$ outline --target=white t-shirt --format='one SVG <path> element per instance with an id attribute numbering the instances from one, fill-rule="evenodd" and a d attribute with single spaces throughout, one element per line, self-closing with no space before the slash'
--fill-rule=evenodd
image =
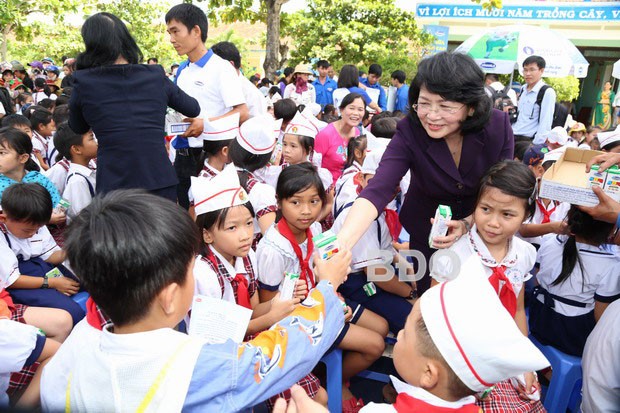
<path id="1" fill-rule="evenodd" d="M 241 81 L 241 85 L 245 99 L 251 117 L 267 114 L 267 102 L 264 96 L 259 89 L 258 89 L 246 78 L 242 75 L 238 75 Z"/>
<path id="2" fill-rule="evenodd" d="M 42 172 L 56 187 L 61 195 L 64 191 L 67 177 L 69 169 L 69 161 L 63 158 L 63 159 L 56 163 L 47 170 Z"/>
<path id="3" fill-rule="evenodd" d="M 607 413 L 620 412 L 620 299 L 608 306 L 588 338 L 585 347 L 582 360 L 583 376 L 583 399 L 582 408 L 583 412 L 600 413 Z"/>
<path id="4" fill-rule="evenodd" d="M 564 316 L 580 316 L 593 311 L 596 299 L 607 303 L 615 297 L 620 297 L 620 257 L 617 255 L 602 248 L 577 242 L 579 257 L 585 271 L 583 276 L 579 264 L 576 265 L 568 279 L 557 285 L 551 285 L 559 275 L 562 269 L 562 259 L 566 236 L 558 236 L 553 233 L 543 237 L 543 242 L 539 250 L 537 259 L 540 264 L 540 268 L 536 276 L 539 285 L 552 294 L 575 301 L 586 304 L 585 309 L 555 301 L 554 311 Z M 544 296 L 538 295 L 537 300 L 544 302 Z"/>

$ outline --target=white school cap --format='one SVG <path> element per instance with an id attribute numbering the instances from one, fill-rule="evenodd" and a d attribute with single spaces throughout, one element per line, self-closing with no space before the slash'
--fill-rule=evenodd
<path id="1" fill-rule="evenodd" d="M 566 147 L 561 147 L 554 150 L 548 152 L 544 155 L 543 159 L 543 163 L 547 162 L 548 161 L 557 161 L 566 151 Z"/>
<path id="2" fill-rule="evenodd" d="M 426 291 L 420 299 L 420 308 L 422 317 L 433 341 L 449 366 L 467 387 L 474 391 L 482 391 L 494 384 L 523 373 L 543 369 L 550 364 L 544 356 L 518 328 L 514 320 L 503 306 L 487 278 L 481 262 L 477 257 L 473 256 L 461 263 L 459 275 L 454 280 L 442 283 Z"/>
<path id="3" fill-rule="evenodd" d="M 552 143 L 558 144 L 563 146 L 567 144 L 569 137 L 566 129 L 560 126 L 556 126 L 550 131 L 545 133 L 542 137 L 546 138 L 546 140 Z"/>
<path id="4" fill-rule="evenodd" d="M 213 141 L 217 141 L 233 139 L 237 136 L 239 127 L 239 120 L 240 116 L 238 112 L 231 115 L 223 117 L 213 121 L 204 120 L 204 130 L 205 140 Z"/>
<path id="5" fill-rule="evenodd" d="M 327 126 L 326 122 L 320 120 L 316 117 L 321 111 L 320 105 L 313 103 L 309 103 L 301 113 L 317 130 L 319 132 Z M 316 110 L 316 106 L 318 106 L 318 113 Z"/>
<path id="6" fill-rule="evenodd" d="M 600 147 L 603 148 L 608 145 L 615 142 L 620 141 L 620 127 L 617 127 L 615 130 L 611 131 L 604 132 L 600 132 L 596 135 L 600 143 Z"/>
<path id="7" fill-rule="evenodd" d="M 275 147 L 277 138 L 279 135 L 282 122 L 282 119 L 276 120 L 270 115 L 265 114 L 250 118 L 239 127 L 239 132 L 236 139 L 242 148 L 253 154 L 257 155 L 271 153 Z"/>
<path id="8" fill-rule="evenodd" d="M 291 134 L 310 137 L 314 139 L 319 132 L 317 127 L 305 116 L 301 112 L 296 112 L 294 117 L 289 123 L 286 128 L 284 132 L 286 134 Z"/>
<path id="9" fill-rule="evenodd" d="M 196 177 L 191 177 L 191 191 L 194 197 L 194 204 L 196 215 L 244 204 L 248 202 L 248 196 L 245 190 L 241 187 L 236 169 L 233 164 L 228 164 L 221 173 L 212 178 Z"/>
<path id="10" fill-rule="evenodd" d="M 371 151 L 367 152 L 367 153 L 362 166 L 361 171 L 362 174 L 376 174 L 379 164 L 383 155 L 386 149 L 381 147 L 376 147 Z"/>

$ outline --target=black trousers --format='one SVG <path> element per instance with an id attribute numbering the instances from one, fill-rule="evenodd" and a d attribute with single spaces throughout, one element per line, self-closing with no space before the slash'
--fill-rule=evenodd
<path id="1" fill-rule="evenodd" d="M 202 152 L 202 148 L 188 148 L 186 149 L 181 149 L 177 151 L 174 166 L 179 182 L 177 186 L 177 198 L 179 205 L 186 209 L 189 209 L 189 199 L 188 194 L 191 184 L 191 176 L 197 176 L 198 169 L 198 165 Z"/>

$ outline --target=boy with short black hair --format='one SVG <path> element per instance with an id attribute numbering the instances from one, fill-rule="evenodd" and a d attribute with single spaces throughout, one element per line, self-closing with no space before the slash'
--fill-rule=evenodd
<path id="1" fill-rule="evenodd" d="M 317 70 L 319 75 L 317 79 L 312 83 L 315 88 L 316 96 L 316 103 L 320 104 L 322 109 L 324 109 L 326 105 L 333 105 L 333 91 L 338 88 L 336 81 L 328 77 L 328 70 L 331 65 L 327 60 L 319 60 L 316 64 Z"/>
<path id="2" fill-rule="evenodd" d="M 379 90 L 379 96 L 377 104 L 381 109 L 383 111 L 387 110 L 387 97 L 385 91 L 379 82 L 382 75 L 382 67 L 378 64 L 374 63 L 369 66 L 368 75 L 366 78 L 360 78 L 360 83 L 364 85 L 368 88 L 376 89 Z"/>
<path id="3" fill-rule="evenodd" d="M 90 203 L 95 195 L 96 181 L 95 171 L 89 167 L 89 162 L 97 156 L 98 144 L 93 134 L 92 130 L 82 135 L 76 134 L 66 123 L 59 126 L 54 139 L 55 147 L 60 155 L 69 160 L 69 165 L 62 194 L 63 198 L 67 200 L 70 204 L 67 213 L 67 219 L 71 220 L 85 207 Z"/>
<path id="4" fill-rule="evenodd" d="M 409 94 L 409 86 L 405 84 L 406 79 L 406 75 L 404 71 L 400 70 L 395 70 L 391 75 L 391 81 L 392 85 L 397 89 L 396 96 L 396 100 L 395 104 L 394 111 L 398 111 L 406 114 L 409 110 L 408 96 Z"/>
<path id="5" fill-rule="evenodd" d="M 65 245 L 70 262 L 92 298 L 115 323 L 99 332 L 98 326 L 91 326 L 89 317 L 76 327 L 61 349 L 43 372 L 41 390 L 43 411 L 58 411 L 66 408 L 75 411 L 133 411 L 139 409 L 153 411 L 242 411 L 286 389 L 309 372 L 333 343 L 344 321 L 341 304 L 334 290 L 345 277 L 350 257 L 348 251 L 337 254 L 328 261 L 318 260 L 317 266 L 320 282 L 305 301 L 289 316 L 249 342 L 237 344 L 230 340 L 221 344 L 207 344 L 204 340 L 172 330 L 190 310 L 194 292 L 193 265 L 199 246 L 201 236 L 189 215 L 174 203 L 142 191 L 113 191 L 102 198 L 96 198 L 73 222 L 68 231 Z"/>
<path id="6" fill-rule="evenodd" d="M 64 309 L 69 312 L 75 324 L 84 317 L 84 311 L 70 297 L 79 291 L 79 284 L 62 264 L 66 255 L 57 245 L 46 226 L 52 214 L 52 201 L 49 192 L 41 185 L 34 183 L 17 183 L 10 186 L 4 191 L 1 202 L 0 225 L 0 243 L 2 254 L 0 258 L 3 264 L 0 278 L 7 280 L 7 288 L 14 302 L 26 305 Z"/>
<path id="7" fill-rule="evenodd" d="M 399 332 L 393 355 L 395 368 L 404 381 L 391 377 L 398 395 L 395 405 L 369 403 L 361 412 L 419 412 L 436 413 L 441 412 L 478 413 L 482 410 L 476 404 L 474 394 L 484 391 L 497 383 L 524 373 L 545 368 L 550 364 L 536 347 L 522 334 L 486 279 L 482 265 L 476 257 L 461 263 L 460 274 L 468 274 L 428 289 L 415 304 L 407 319 L 404 329 Z M 482 320 L 486 328 L 479 328 Z"/>

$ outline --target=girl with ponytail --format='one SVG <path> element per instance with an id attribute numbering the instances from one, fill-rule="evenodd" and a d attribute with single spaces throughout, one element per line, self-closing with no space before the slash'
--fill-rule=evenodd
<path id="1" fill-rule="evenodd" d="M 598 221 L 573 205 L 567 214 L 568 236 L 550 235 L 545 238 L 538 253 L 539 271 L 537 275 L 539 286 L 535 288 L 530 310 L 529 324 L 531 332 L 541 343 L 551 345 L 568 354 L 581 356 L 587 338 L 608 304 L 620 297 L 620 258 L 605 245 L 614 225 Z"/>
<path id="2" fill-rule="evenodd" d="M 56 207 L 62 198 L 52 182 L 39 172 L 40 168 L 34 161 L 31 156 L 33 147 L 30 137 L 24 132 L 18 129 L 10 127 L 0 128 L 0 200 L 5 189 L 10 186 L 18 182 L 31 183 L 37 183 L 43 186 L 49 192 L 52 199 L 53 206 Z M 49 223 L 56 224 L 64 222 L 65 218 L 64 212 L 59 214 L 54 212 Z"/>

